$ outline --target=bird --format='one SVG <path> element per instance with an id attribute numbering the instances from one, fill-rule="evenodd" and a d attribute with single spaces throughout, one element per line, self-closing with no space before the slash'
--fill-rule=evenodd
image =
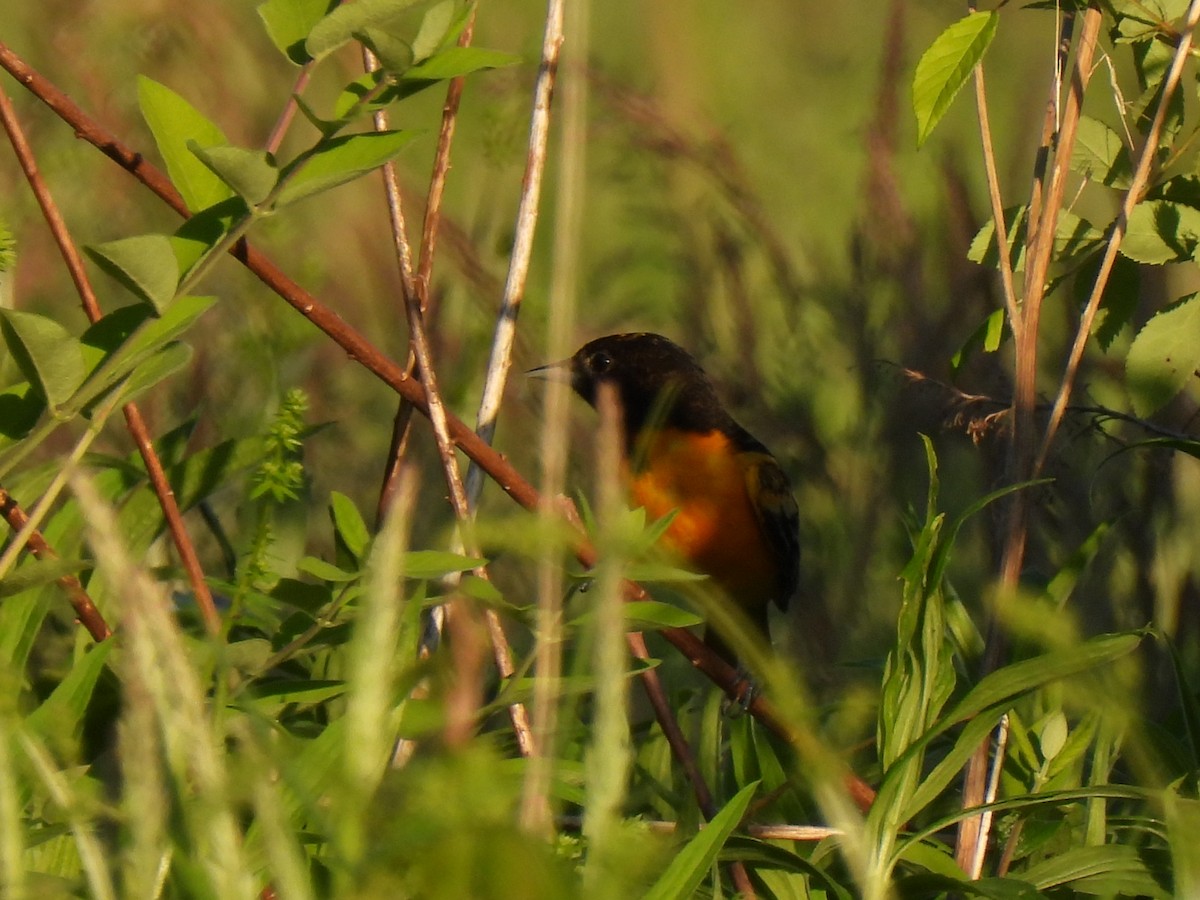
<path id="1" fill-rule="evenodd" d="M 586 343 L 570 359 L 534 370 L 546 375 L 551 369 L 568 374 L 573 391 L 595 408 L 601 385 L 612 385 L 620 405 L 624 437 L 623 466 L 632 505 L 644 507 L 652 521 L 675 512 L 660 540 L 667 551 L 710 579 L 722 597 L 739 608 L 769 644 L 768 607 L 773 603 L 785 612 L 800 580 L 799 509 L 788 477 L 774 455 L 735 420 L 722 403 L 713 380 L 685 349 L 661 334 L 640 332 L 608 335 Z M 709 625 L 704 642 L 730 665 L 738 665 L 726 635 Z"/>

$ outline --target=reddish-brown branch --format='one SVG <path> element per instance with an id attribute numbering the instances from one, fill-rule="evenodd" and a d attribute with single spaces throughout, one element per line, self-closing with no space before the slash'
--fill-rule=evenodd
<path id="1" fill-rule="evenodd" d="M 80 622 L 95 641 L 100 642 L 111 636 L 111 630 L 78 579 L 73 575 L 65 575 L 56 579 L 57 584 L 64 590 Z M 28 523 L 28 516 L 11 495 L 0 487 L 0 513 L 16 534 Z M 59 558 L 39 531 L 35 530 L 29 536 L 26 546 L 38 560 L 51 560 Z"/>
<path id="2" fill-rule="evenodd" d="M 217 633 L 220 628 L 220 619 L 196 551 L 184 524 L 182 514 L 164 469 L 155 450 L 147 427 L 138 407 L 132 401 L 123 407 L 127 428 L 142 458 L 174 543 L 191 585 L 196 603 L 210 632 Z M 38 169 L 35 157 L 6 91 L 0 89 L 0 120 L 9 138 L 20 165 L 60 251 L 80 298 L 88 320 L 94 324 L 101 318 L 102 312 L 86 271 L 82 257 L 48 188 Z"/>
<path id="3" fill-rule="evenodd" d="M 341 347 L 349 356 L 406 399 L 425 416 L 429 414 L 423 388 L 399 364 L 378 350 L 365 336 L 286 275 L 270 258 L 243 240 L 229 251 L 267 286 Z M 77 105 L 0 41 L 0 64 L 74 129 L 78 137 L 90 142 L 138 179 L 181 215 L 189 216 L 185 203 L 163 173 L 85 114 Z M 493 449 L 460 420 L 448 412 L 447 426 L 450 437 L 509 497 L 528 510 L 537 510 L 539 493 L 502 454 Z M 731 696 L 735 696 L 744 679 L 698 638 L 685 629 L 667 628 L 660 633 L 695 667 Z M 749 712 L 770 729 L 802 750 L 803 755 L 812 750 L 814 738 L 783 721 L 763 695 L 757 697 L 749 704 Z M 869 808 L 875 793 L 864 781 L 849 773 L 846 777 L 847 790 L 861 809 Z M 633 585 L 627 594 L 632 600 L 646 595 L 641 588 Z M 589 557 L 581 550 L 581 559 L 586 565 Z"/>

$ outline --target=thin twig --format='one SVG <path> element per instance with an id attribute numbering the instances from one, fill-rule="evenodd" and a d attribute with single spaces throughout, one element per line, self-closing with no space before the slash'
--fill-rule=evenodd
<path id="1" fill-rule="evenodd" d="M 56 579 L 57 584 L 64 590 L 80 622 L 95 641 L 100 642 L 111 636 L 112 631 L 77 577 L 73 575 L 65 575 Z M 29 520 L 28 516 L 12 496 L 0 487 L 0 513 L 15 533 L 22 531 Z M 34 529 L 29 534 L 25 545 L 38 560 L 54 560 L 59 558 L 39 530 Z"/>
<path id="2" fill-rule="evenodd" d="M 405 398 L 423 415 L 429 415 L 423 388 L 395 362 L 324 304 L 284 273 L 272 260 L 244 239 L 229 252 L 275 293 L 339 346 L 349 357 Z M 164 173 L 85 114 L 74 102 L 0 41 L 0 65 L 71 126 L 76 135 L 103 152 L 185 218 L 190 215 L 183 200 Z M 455 444 L 513 500 L 528 510 L 537 510 L 541 495 L 512 464 L 460 420 L 447 413 L 447 426 Z M 685 629 L 667 628 L 659 632 L 691 665 L 734 698 L 745 679 L 694 635 Z M 747 711 L 783 739 L 811 754 L 814 738 L 783 720 L 764 695 L 756 696 Z M 846 774 L 845 789 L 860 809 L 866 810 L 874 800 L 875 790 L 851 773 Z M 594 562 L 594 553 L 582 542 L 575 554 L 585 566 Z M 626 585 L 627 600 L 647 599 L 647 593 L 636 584 Z"/>
<path id="3" fill-rule="evenodd" d="M 220 631 L 220 618 L 193 543 L 184 524 L 181 511 L 138 406 L 131 401 L 122 408 L 127 428 L 143 460 L 149 480 L 159 502 L 170 534 L 186 573 L 198 608 L 211 634 Z M 24 174 L 37 201 L 78 293 L 89 322 L 95 323 L 103 316 L 81 256 L 61 214 L 38 168 L 36 160 L 6 91 L 0 88 L 0 118 Z"/>
<path id="4" fill-rule="evenodd" d="M 1008 235 L 990 125 L 990 116 L 986 93 L 984 70 L 981 62 L 974 69 L 974 86 L 982 149 L 997 246 L 1004 303 L 1009 323 L 1015 339 L 1019 341 L 1023 322 L 1018 305 L 1011 257 L 1008 248 Z M 975 2 L 968 2 L 968 10 L 975 11 Z"/>
<path id="5" fill-rule="evenodd" d="M 270 133 L 265 145 L 266 152 L 273 154 L 277 153 L 299 107 L 298 100 L 299 95 L 303 93 L 310 79 L 313 65 L 310 61 L 301 67 L 288 100 L 277 121 Z"/>
<path id="6" fill-rule="evenodd" d="M 389 161 L 382 170 L 404 302 L 410 333 L 410 343 L 416 362 L 452 505 L 459 524 L 459 534 L 468 553 L 476 556 L 478 551 L 471 536 L 471 514 L 458 466 L 455 444 L 449 432 L 447 415 L 439 390 L 414 271 L 410 244 L 407 238 L 402 201 L 394 163 Z M 454 689 L 459 699 L 447 705 L 459 715 L 448 717 L 447 732 L 459 736 L 451 743 L 458 743 L 471 731 L 482 697 L 477 672 L 458 671 Z M 470 601 L 459 594 L 450 604 L 448 619 L 458 638 L 454 651 L 456 661 L 476 659 L 469 646 L 475 640 L 474 616 Z M 483 614 L 501 677 L 511 677 L 515 670 L 511 650 L 496 612 L 488 608 Z M 513 703 L 509 709 L 518 744 L 525 756 L 532 752 L 533 743 L 527 712 L 521 703 Z M 376 130 L 385 131 L 388 127 L 387 110 L 378 110 L 374 116 Z M 364 57 L 370 71 L 379 66 L 364 47 Z M 473 573 L 484 579 L 489 578 L 486 569 L 479 566 Z"/>
<path id="7" fill-rule="evenodd" d="M 548 0 L 548 5 L 541 59 L 535 83 L 527 156 L 508 272 L 486 371 L 478 413 L 476 432 L 490 446 L 494 437 L 500 407 L 511 363 L 517 320 L 527 281 L 539 211 L 541 188 L 547 152 L 551 103 L 557 76 L 559 53 L 563 40 L 564 0 Z M 467 480 L 468 496 L 473 506 L 477 503 L 483 482 L 483 472 L 476 464 L 469 467 Z"/>
<path id="8" fill-rule="evenodd" d="M 1093 288 L 1085 306 L 1054 405 L 1035 463 L 1035 472 L 1044 464 L 1069 402 L 1084 350 L 1091 335 L 1092 326 L 1133 209 L 1140 200 L 1145 190 L 1166 118 L 1170 99 L 1177 87 L 1193 41 L 1195 29 L 1200 19 L 1200 0 L 1192 0 L 1188 8 L 1184 29 L 1180 34 L 1175 53 L 1163 85 L 1161 98 L 1107 245 Z"/>
<path id="9" fill-rule="evenodd" d="M 840 829 L 822 826 L 778 824 L 762 824 L 748 823 L 741 827 L 747 834 L 761 840 L 782 840 L 806 842 L 817 842 L 831 838 L 836 838 L 844 834 Z M 638 824 L 654 833 L 663 834 L 674 834 L 679 828 L 678 823 L 671 821 L 639 819 Z M 561 828 L 577 831 L 582 828 L 583 821 L 581 816 L 562 816 L 557 820 Z M 706 827 L 701 823 L 700 828 Z"/>
<path id="10" fill-rule="evenodd" d="M 450 154 L 465 77 L 460 76 L 450 80 L 444 105 L 432 172 L 426 197 L 421 244 L 414 284 L 423 316 L 429 316 L 430 285 L 437 238 L 441 224 L 440 210 L 446 179 L 450 166 Z M 377 512 L 377 521 L 381 522 L 390 503 L 407 448 L 410 433 L 413 408 L 409 402 L 400 397 L 393 423 L 393 430 Z M 459 47 L 468 47 L 472 39 L 475 14 L 473 10 L 457 42 Z M 405 370 L 411 375 L 417 370 L 415 356 L 411 349 Z"/>

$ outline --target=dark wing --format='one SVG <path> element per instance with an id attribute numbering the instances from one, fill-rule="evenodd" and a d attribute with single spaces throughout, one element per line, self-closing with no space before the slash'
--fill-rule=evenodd
<path id="1" fill-rule="evenodd" d="M 793 494 L 790 481 L 774 457 L 759 444 L 760 449 L 744 451 L 738 455 L 743 465 L 747 488 L 760 524 L 780 565 L 781 573 L 781 594 L 773 598 L 780 609 L 786 610 L 790 598 L 798 587 L 800 554 L 798 505 Z"/>

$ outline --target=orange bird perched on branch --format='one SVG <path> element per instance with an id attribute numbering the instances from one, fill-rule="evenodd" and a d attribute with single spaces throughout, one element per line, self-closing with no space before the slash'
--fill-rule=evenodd
<path id="1" fill-rule="evenodd" d="M 612 385 L 619 401 L 625 436 L 624 457 L 631 499 L 653 519 L 676 512 L 661 540 L 667 550 L 699 572 L 708 575 L 726 600 L 738 606 L 769 641 L 768 608 L 772 602 L 785 611 L 798 583 L 800 554 L 798 509 L 788 478 L 771 452 L 736 422 L 720 402 L 713 381 L 686 351 L 665 337 L 650 332 L 606 336 L 587 343 L 568 360 L 533 371 L 566 371 L 575 392 L 595 407 L 600 384 Z M 704 641 L 730 663 L 735 662 L 725 638 L 709 626 Z"/>

